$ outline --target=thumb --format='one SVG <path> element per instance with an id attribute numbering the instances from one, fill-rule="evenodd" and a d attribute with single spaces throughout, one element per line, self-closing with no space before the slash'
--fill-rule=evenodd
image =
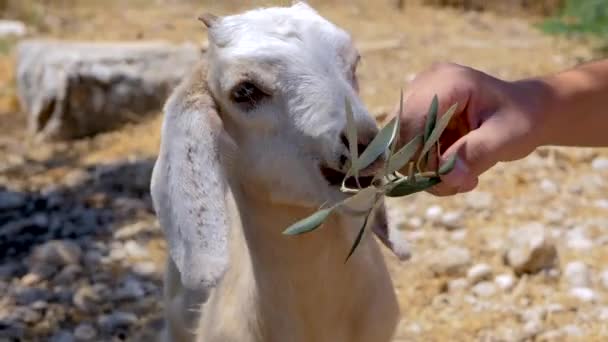
<path id="1" fill-rule="evenodd" d="M 467 192 L 472 190 L 476 187 L 479 176 L 493 166 L 499 161 L 502 150 L 508 142 L 508 140 L 505 134 L 501 134 L 504 130 L 500 129 L 498 120 L 489 119 L 483 123 L 480 127 L 463 136 L 459 139 L 446 150 L 442 157 L 442 163 L 455 154 L 457 154 L 457 159 L 453 170 L 449 173 L 441 177 L 446 188 L 457 189 L 458 192 Z"/>

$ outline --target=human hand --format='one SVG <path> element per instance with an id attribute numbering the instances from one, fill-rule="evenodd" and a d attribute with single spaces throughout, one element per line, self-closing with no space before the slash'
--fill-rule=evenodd
<path id="1" fill-rule="evenodd" d="M 541 144 L 541 115 L 545 93 L 543 86 L 539 82 L 531 80 L 512 82 L 503 81 L 474 69 L 454 64 L 438 64 L 421 74 L 412 81 L 404 95 L 404 107 L 401 119 L 400 143 L 405 143 L 423 130 L 428 109 L 434 95 L 437 94 L 439 102 L 438 116 L 447 111 L 450 106 L 457 102 L 458 109 L 440 140 L 440 163 L 444 162 L 456 152 L 458 157 L 455 167 L 448 175 L 441 176 L 442 182 L 428 191 L 440 197 L 473 190 L 478 185 L 478 176 L 499 162 L 516 160 L 526 156 Z M 431 158 L 435 163 L 429 163 L 428 170 L 436 168 L 436 158 Z"/>

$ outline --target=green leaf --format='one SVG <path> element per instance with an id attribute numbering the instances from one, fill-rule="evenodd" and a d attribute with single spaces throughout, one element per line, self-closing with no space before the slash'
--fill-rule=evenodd
<path id="1" fill-rule="evenodd" d="M 425 126 L 424 131 L 424 138 L 423 142 L 426 143 L 430 136 L 435 126 L 438 112 L 438 96 L 435 94 L 433 98 L 427 114 Z M 429 153 L 424 153 L 426 154 L 422 154 L 420 158 L 424 160 L 424 165 L 427 165 L 429 160 Z M 422 171 L 421 168 L 420 161 L 416 164 L 418 171 Z"/>
<path id="2" fill-rule="evenodd" d="M 371 208 L 368 212 L 365 218 L 364 222 L 357 235 L 353 244 L 345 261 L 345 264 L 353 254 L 356 249 L 360 243 L 364 234 L 364 233 L 369 221 L 369 219 L 373 210 L 373 208 Z"/>
<path id="3" fill-rule="evenodd" d="M 345 181 L 351 174 L 355 176 L 355 179 L 358 180 L 358 173 L 359 169 L 354 166 L 358 164 L 357 163 L 359 158 L 358 149 L 358 135 L 357 128 L 355 122 L 351 104 L 347 97 L 345 97 L 345 103 L 347 127 L 347 139 L 349 144 L 349 148 L 351 163 L 351 168 L 345 178 Z"/>
<path id="4" fill-rule="evenodd" d="M 448 126 L 449 122 L 455 113 L 459 103 L 455 103 L 455 104 L 451 106 L 441 118 L 440 118 L 435 127 L 430 135 L 427 140 L 425 140 L 424 146 L 421 152 L 420 158 L 418 161 L 418 167 L 421 161 L 421 160 L 430 150 L 437 142 L 445 129 Z"/>
<path id="5" fill-rule="evenodd" d="M 429 138 L 435 126 L 438 112 L 438 97 L 439 96 L 435 95 L 432 100 L 429 110 L 427 114 L 425 127 L 424 134 L 424 142 L 426 142 Z"/>
<path id="6" fill-rule="evenodd" d="M 405 166 L 415 154 L 418 149 L 419 149 L 423 142 L 423 135 L 418 135 L 415 137 L 397 152 L 393 154 L 388 163 L 387 173 L 391 174 L 392 173 L 399 170 Z"/>
<path id="7" fill-rule="evenodd" d="M 395 153 L 397 143 L 398 143 L 400 132 L 400 120 L 403 114 L 403 90 L 402 88 L 400 94 L 399 111 L 397 117 L 395 137 L 391 145 L 389 156 L 389 162 L 384 163 L 383 172 L 385 178 L 389 174 L 393 173 L 397 169 L 390 171 L 390 159 L 392 159 Z"/>
<path id="8" fill-rule="evenodd" d="M 316 212 L 310 216 L 297 222 L 293 224 L 289 227 L 282 233 L 285 235 L 297 235 L 309 232 L 314 230 L 318 228 L 322 224 L 332 211 L 333 211 L 334 207 L 323 209 Z"/>
<path id="9" fill-rule="evenodd" d="M 379 157 L 386 152 L 396 135 L 399 119 L 398 117 L 394 117 L 385 127 L 383 127 L 363 152 L 354 167 L 355 169 L 360 170 L 364 169 L 374 162 Z"/>
<path id="10" fill-rule="evenodd" d="M 386 192 L 385 195 L 389 197 L 401 197 L 409 195 L 415 193 L 423 191 L 441 182 L 439 177 L 422 177 L 415 180 L 417 181 L 411 183 L 405 179 L 398 181 L 396 185 Z"/>
<path id="11" fill-rule="evenodd" d="M 457 154 L 455 152 L 444 164 L 439 167 L 438 172 L 439 175 L 445 175 L 449 173 L 454 169 L 457 158 Z"/>

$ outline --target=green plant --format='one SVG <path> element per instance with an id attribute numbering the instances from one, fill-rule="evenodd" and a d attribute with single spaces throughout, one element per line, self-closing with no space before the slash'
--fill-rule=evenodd
<path id="1" fill-rule="evenodd" d="M 608 0 L 566 0 L 565 4 L 558 15 L 545 21 L 541 24 L 541 28 L 546 32 L 550 33 L 569 34 L 590 34 L 604 36 L 608 36 Z"/>
<path id="2" fill-rule="evenodd" d="M 449 173 L 454 167 L 456 160 L 455 155 L 434 171 L 423 171 L 428 164 L 432 151 L 436 149 L 435 157 L 440 158 L 439 138 L 456 112 L 458 103 L 453 105 L 438 119 L 438 98 L 435 94 L 429 109 L 424 131 L 396 151 L 397 139 L 399 135 L 400 117 L 403 110 L 403 93 L 401 93 L 401 105 L 400 112 L 387 125 L 382 128 L 360 156 L 357 150 L 357 132 L 350 103 L 346 99 L 345 106 L 347 117 L 347 136 L 350 154 L 350 165 L 341 187 L 341 191 L 352 195 L 345 200 L 327 208 L 323 208 L 311 215 L 291 225 L 283 233 L 287 235 L 298 235 L 310 232 L 320 227 L 333 211 L 341 207 L 347 207 L 353 201 L 368 200 L 367 208 L 363 210 L 349 210 L 350 215 L 365 216 L 364 222 L 358 233 L 346 260 L 353 254 L 360 242 L 372 214 L 379 204 L 382 196 L 395 197 L 402 197 L 426 190 L 440 182 L 440 176 Z M 359 172 L 365 169 L 383 155 L 386 161 L 381 170 L 376 171 L 370 186 L 362 188 L 358 181 Z M 353 175 L 357 183 L 357 188 L 348 188 L 345 184 L 346 180 Z M 408 166 L 408 174 L 404 175 L 398 172 Z M 419 150 L 421 151 L 417 160 L 411 160 Z"/>

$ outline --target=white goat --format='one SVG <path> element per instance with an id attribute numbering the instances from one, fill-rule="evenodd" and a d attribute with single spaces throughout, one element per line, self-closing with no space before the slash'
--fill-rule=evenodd
<path id="1" fill-rule="evenodd" d="M 167 327 L 162 339 L 175 341 L 302 342 L 382 342 L 391 340 L 398 320 L 399 310 L 392 283 L 381 252 L 372 235 L 366 235 L 354 255 L 345 264 L 345 258 L 364 219 L 340 213 L 333 214 L 318 231 L 291 238 L 281 233 L 286 227 L 312 213 L 325 203 L 335 203 L 346 197 L 339 190 L 349 154 L 344 138 L 346 122 L 345 97 L 351 101 L 362 148 L 378 133 L 376 124 L 359 99 L 355 73 L 359 56 L 348 34 L 323 18 L 308 5 L 299 2 L 290 7 L 260 9 L 221 18 L 206 14 L 200 18 L 208 28 L 210 45 L 207 59 L 175 90 L 166 104 L 160 152 L 154 169 L 151 190 L 156 211 L 167 238 L 170 255 L 165 282 L 166 317 Z M 391 240 L 382 206 L 373 224 L 373 232 L 403 260 L 408 254 Z M 361 182 L 370 182 L 370 176 L 360 178 Z"/>

